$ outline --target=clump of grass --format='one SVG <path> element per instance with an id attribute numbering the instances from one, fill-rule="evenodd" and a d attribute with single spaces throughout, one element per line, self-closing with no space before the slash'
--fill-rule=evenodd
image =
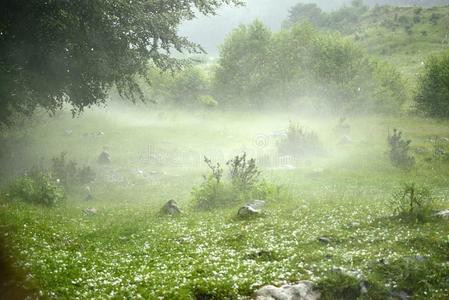
<path id="1" fill-rule="evenodd" d="M 390 151 L 389 154 L 392 165 L 398 168 L 406 170 L 410 170 L 415 164 L 415 158 L 409 154 L 410 148 L 411 140 L 404 140 L 402 137 L 402 132 L 394 129 L 392 135 L 388 134 L 388 143 L 390 147 Z"/>
<path id="2" fill-rule="evenodd" d="M 290 155 L 295 157 L 308 155 L 318 153 L 322 150 L 322 147 L 317 134 L 313 131 L 307 129 L 299 125 L 298 123 L 290 122 L 289 128 L 288 128 L 286 136 L 277 144 L 279 155 Z"/>
<path id="3" fill-rule="evenodd" d="M 344 273 L 344 272 L 332 271 L 324 276 L 317 284 L 317 288 L 321 294 L 321 299 L 325 300 L 342 299 L 356 299 L 361 296 L 361 283 L 359 279 L 353 276 Z"/>
<path id="4" fill-rule="evenodd" d="M 432 208 L 432 202 L 431 192 L 427 188 L 418 186 L 413 183 L 409 184 L 405 184 L 404 187 L 393 194 L 390 200 L 390 204 L 396 216 L 400 217 L 402 219 L 412 221 L 422 222 L 426 221 L 431 214 Z"/>

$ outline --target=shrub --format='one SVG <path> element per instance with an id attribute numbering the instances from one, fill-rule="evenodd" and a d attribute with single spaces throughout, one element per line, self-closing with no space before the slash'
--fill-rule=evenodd
<path id="1" fill-rule="evenodd" d="M 6 193 L 8 199 L 14 201 L 21 201 L 29 203 L 45 205 L 46 206 L 52 206 L 65 199 L 65 192 L 62 186 L 48 174 L 38 171 L 33 171 L 32 173 L 23 177 L 18 179 L 9 186 Z"/>
<path id="2" fill-rule="evenodd" d="M 449 53 L 438 56 L 432 56 L 426 63 L 423 73 L 419 76 L 418 87 L 418 91 L 415 97 L 416 107 L 418 111 L 430 116 L 445 118 L 449 118 Z"/>
<path id="3" fill-rule="evenodd" d="M 66 152 L 61 152 L 59 156 L 52 159 L 52 165 L 50 171 L 54 177 L 59 179 L 62 184 L 66 186 L 70 184 L 86 184 L 91 182 L 95 180 L 96 175 L 94 171 L 88 166 L 78 168 L 76 162 L 72 160 L 68 161 L 66 159 Z"/>
<path id="4" fill-rule="evenodd" d="M 400 190 L 394 193 L 390 201 L 390 205 L 396 215 L 407 220 L 423 222 L 431 215 L 432 203 L 432 199 L 430 191 L 426 188 L 417 186 L 413 183 L 411 184 L 407 184 Z"/>
<path id="5" fill-rule="evenodd" d="M 193 188 L 192 193 L 196 208 L 203 210 L 228 207 L 246 201 L 254 199 L 267 200 L 274 200 L 280 195 L 280 187 L 259 179 L 260 173 L 253 158 L 248 160 L 245 152 L 243 155 L 235 157 L 227 163 L 229 174 L 229 180 L 225 181 L 222 180 L 224 171 L 219 163 L 213 164 L 210 159 L 205 157 L 205 162 L 210 169 L 210 173 L 204 177 L 204 181 L 200 186 Z"/>
<path id="6" fill-rule="evenodd" d="M 279 141 L 277 145 L 279 154 L 284 155 L 301 156 L 315 153 L 319 153 L 322 149 L 321 148 L 321 144 L 318 137 L 316 133 L 312 131 L 309 131 L 297 123 L 290 122 L 286 137 Z"/>
<path id="7" fill-rule="evenodd" d="M 236 156 L 231 160 L 226 163 L 229 167 L 229 174 L 231 179 L 232 185 L 236 188 L 244 190 L 248 189 L 253 187 L 258 180 L 260 173 L 256 165 L 255 159 L 246 160 L 246 152 L 241 156 Z"/>
<path id="8" fill-rule="evenodd" d="M 396 167 L 407 170 L 411 169 L 415 164 L 415 158 L 409 154 L 411 140 L 406 141 L 402 139 L 402 132 L 395 129 L 393 131 L 393 135 L 388 134 L 388 143 L 390 147 L 390 152 L 389 154 L 391 163 Z"/>
<path id="9" fill-rule="evenodd" d="M 341 272 L 336 271 L 332 271 L 325 276 L 317 283 L 317 287 L 321 294 L 322 299 L 357 299 L 361 295 L 360 286 L 360 280 L 357 278 Z"/>

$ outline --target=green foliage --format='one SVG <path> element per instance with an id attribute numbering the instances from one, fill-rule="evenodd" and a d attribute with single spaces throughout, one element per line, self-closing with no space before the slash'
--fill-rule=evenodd
<path id="1" fill-rule="evenodd" d="M 178 108 L 180 107 L 187 108 L 210 107 L 214 107 L 219 103 L 210 95 L 211 91 L 211 86 L 210 79 L 205 71 L 196 66 L 188 66 L 174 73 L 164 72 L 160 70 L 149 70 L 149 79 L 151 83 L 151 87 L 146 91 L 148 96 L 155 102 L 174 106 Z"/>
<path id="2" fill-rule="evenodd" d="M 16 112 L 30 114 L 38 107 L 54 112 L 66 102 L 72 105 L 74 113 L 82 111 L 86 107 L 105 102 L 110 88 L 114 86 L 122 96 L 134 100 L 144 98 L 135 75 L 146 77 L 148 62 L 163 70 L 177 69 L 183 64 L 183 60 L 172 58 L 173 49 L 179 52 L 198 53 L 203 51 L 201 47 L 178 34 L 178 27 L 184 21 L 194 18 L 197 13 L 211 15 L 223 4 L 240 4 L 239 0 L 172 1 L 124 0 L 113 1 L 103 0 L 92 1 L 88 3 L 76 1 L 7 0 L 2 2 L 2 13 L 0 17 L 0 80 L 2 84 L 0 90 L 1 107 L 0 116 L 0 124 L 8 124 L 12 122 L 11 116 Z"/>
<path id="3" fill-rule="evenodd" d="M 418 110 L 430 116 L 445 118 L 449 118 L 449 53 L 446 53 L 439 56 L 432 56 L 426 63 L 423 73 L 420 75 L 418 85 L 418 91 L 415 97 L 416 105 Z"/>
<path id="4" fill-rule="evenodd" d="M 12 201 L 20 201 L 48 206 L 53 206 L 65 199 L 65 192 L 62 186 L 48 174 L 38 171 L 33 171 L 28 175 L 24 176 L 11 183 L 6 190 L 6 198 Z"/>
<path id="5" fill-rule="evenodd" d="M 278 106 L 292 105 L 299 97 L 314 96 L 321 99 L 319 104 L 333 111 L 376 111 L 388 112 L 397 111 L 406 99 L 403 82 L 400 74 L 393 69 L 372 59 L 351 41 L 336 33 L 323 33 L 316 30 L 309 24 L 302 24 L 273 34 L 258 21 L 249 26 L 242 26 L 230 34 L 221 50 L 214 82 L 214 91 L 220 104 L 238 106 L 260 107 L 277 105 Z"/>
<path id="6" fill-rule="evenodd" d="M 301 156 L 320 153 L 322 150 L 322 146 L 319 140 L 318 136 L 314 131 L 310 131 L 305 128 L 300 126 L 299 123 L 290 122 L 286 137 L 279 141 L 277 145 L 279 154 L 282 155 Z"/>
<path id="7" fill-rule="evenodd" d="M 223 208 L 242 203 L 242 202 L 255 199 L 268 200 L 275 200 L 280 194 L 280 188 L 263 180 L 259 180 L 260 172 L 255 163 L 255 159 L 251 159 L 247 160 L 246 153 L 240 156 L 236 156 L 231 160 L 226 163 L 228 169 L 229 181 L 222 181 L 224 171 L 219 163 L 213 164 L 210 159 L 205 157 L 205 162 L 210 170 L 210 174 L 204 177 L 204 181 L 200 186 L 193 189 L 192 194 L 196 207 L 201 210 L 206 210 L 216 208 Z"/>
<path id="8" fill-rule="evenodd" d="M 86 184 L 91 182 L 95 180 L 96 174 L 89 166 L 85 166 L 81 168 L 77 167 L 77 163 L 73 160 L 67 161 L 66 158 L 66 152 L 61 152 L 59 156 L 52 158 L 52 165 L 50 171 L 55 178 L 59 179 L 61 183 L 65 186 L 72 184 Z"/>
<path id="9" fill-rule="evenodd" d="M 256 162 L 254 158 L 250 159 L 247 162 L 246 156 L 246 152 L 241 156 L 236 156 L 231 160 L 226 163 L 229 168 L 229 173 L 232 184 L 235 188 L 246 190 L 252 188 L 259 179 L 260 172 L 256 166 Z"/>
<path id="10" fill-rule="evenodd" d="M 270 90 L 271 84 L 271 80 L 270 73 L 266 71 L 270 60 L 270 49 L 271 33 L 269 29 L 259 21 L 256 21 L 249 25 L 242 25 L 233 31 L 226 39 L 220 50 L 220 57 L 215 74 L 214 89 L 219 96 L 225 100 L 224 103 L 228 105 L 233 105 L 237 101 L 242 101 L 244 105 L 258 105 L 258 99 L 263 99 L 263 96 Z"/>
<path id="11" fill-rule="evenodd" d="M 388 136 L 388 143 L 390 147 L 389 155 L 391 163 L 396 167 L 406 170 L 410 170 L 415 164 L 415 158 L 409 154 L 411 140 L 403 140 L 402 136 L 402 132 L 397 130 L 398 129 L 393 129 L 393 134 Z"/>
<path id="12" fill-rule="evenodd" d="M 317 284 L 317 288 L 321 293 L 321 298 L 324 300 L 332 300 L 337 299 L 346 300 L 357 299 L 361 295 L 360 288 L 361 290 L 360 283 L 361 283 L 359 279 L 353 276 L 351 276 L 340 271 L 333 271 L 326 274 Z"/>
<path id="13" fill-rule="evenodd" d="M 394 193 L 390 201 L 390 205 L 396 215 L 406 220 L 411 221 L 425 222 L 431 214 L 433 202 L 431 195 L 431 193 L 427 188 L 418 186 L 413 183 L 411 184 L 407 184 L 400 190 Z"/>

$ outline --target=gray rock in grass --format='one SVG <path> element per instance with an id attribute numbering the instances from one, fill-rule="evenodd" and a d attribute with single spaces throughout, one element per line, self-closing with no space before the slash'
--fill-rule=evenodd
<path id="1" fill-rule="evenodd" d="M 266 204 L 266 202 L 262 200 L 255 200 L 246 204 L 238 210 L 238 216 L 245 217 L 243 216 L 256 215 L 261 214 L 262 210 Z"/>
<path id="2" fill-rule="evenodd" d="M 434 216 L 439 217 L 445 218 L 449 218 L 449 209 L 445 210 L 435 213 Z"/>
<path id="3" fill-rule="evenodd" d="M 314 286 L 312 282 L 308 281 L 302 281 L 294 285 L 285 285 L 279 288 L 271 285 L 266 286 L 256 291 L 255 296 L 255 300 L 316 300 L 320 299 L 320 293 L 314 290 Z"/>
<path id="4" fill-rule="evenodd" d="M 95 208 L 87 208 L 82 211 L 87 215 L 96 215 L 98 212 L 99 211 Z"/>
<path id="5" fill-rule="evenodd" d="M 105 150 L 103 150 L 99 156 L 97 161 L 99 162 L 97 163 L 104 165 L 111 164 L 111 162 L 112 162 L 110 153 Z"/>
<path id="6" fill-rule="evenodd" d="M 164 205 L 161 210 L 161 213 L 167 215 L 177 215 L 181 214 L 181 210 L 179 209 L 178 205 L 175 200 L 171 199 L 165 204 Z"/>

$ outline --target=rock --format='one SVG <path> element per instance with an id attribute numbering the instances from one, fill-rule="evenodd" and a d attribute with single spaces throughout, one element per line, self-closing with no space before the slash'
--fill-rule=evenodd
<path id="1" fill-rule="evenodd" d="M 444 149 L 440 147 L 441 148 L 436 149 L 435 151 L 435 155 L 440 156 L 442 156 L 446 154 L 446 153 L 445 149 Z"/>
<path id="2" fill-rule="evenodd" d="M 82 211 L 87 215 L 96 215 L 98 212 L 96 208 L 87 208 Z"/>
<path id="3" fill-rule="evenodd" d="M 65 129 L 64 131 L 64 135 L 67 136 L 71 136 L 73 132 L 73 130 L 69 129 Z"/>
<path id="4" fill-rule="evenodd" d="M 351 144 L 352 142 L 352 138 L 348 135 L 343 135 L 340 140 L 340 144 Z"/>
<path id="5" fill-rule="evenodd" d="M 279 288 L 271 285 L 263 287 L 257 291 L 256 290 L 255 297 L 256 300 L 316 300 L 320 299 L 320 294 L 318 291 L 314 291 L 313 287 L 313 283 L 309 281 L 302 281 L 294 285 L 285 285 Z"/>
<path id="6" fill-rule="evenodd" d="M 162 214 L 169 215 L 176 215 L 181 214 L 181 211 L 178 206 L 175 200 L 171 199 L 162 207 L 161 212 Z"/>
<path id="7" fill-rule="evenodd" d="M 394 291 L 389 293 L 391 297 L 395 299 L 406 300 L 413 298 L 404 291 L 402 291 L 396 292 L 398 291 Z"/>
<path id="8" fill-rule="evenodd" d="M 449 209 L 445 210 L 444 210 L 434 214 L 434 216 L 439 217 L 445 218 L 449 218 Z"/>
<path id="9" fill-rule="evenodd" d="M 238 210 L 238 216 L 242 216 L 256 215 L 260 214 L 262 210 L 266 203 L 265 201 L 261 200 L 255 200 L 246 204 Z"/>
<path id="10" fill-rule="evenodd" d="M 326 237 L 320 237 L 319 236 L 318 241 L 324 244 L 328 244 L 331 243 L 331 239 Z"/>
<path id="11" fill-rule="evenodd" d="M 415 149 L 415 153 L 418 154 L 422 154 L 427 153 L 427 149 L 422 147 L 419 147 Z"/>
<path id="12" fill-rule="evenodd" d="M 104 164 L 102 165 L 110 164 L 112 162 L 111 159 L 111 155 L 105 150 L 104 149 L 100 155 L 99 154 L 98 160 L 97 160 L 99 164 Z"/>

